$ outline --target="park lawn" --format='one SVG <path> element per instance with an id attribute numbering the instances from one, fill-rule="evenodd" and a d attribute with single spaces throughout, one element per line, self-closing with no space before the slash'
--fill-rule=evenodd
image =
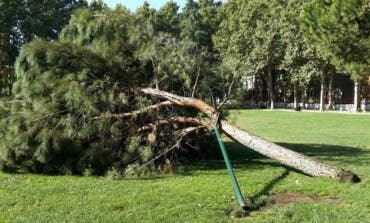
<path id="1" fill-rule="evenodd" d="M 18 175 L 14 174 L 0 173 L 0 222 L 152 222 L 318 222 L 348 223 L 353 222 L 370 222 L 370 116 L 324 113 L 312 113 L 258 110 L 235 110 L 229 112 L 229 119 L 241 127 L 274 142 L 337 166 L 352 170 L 362 178 L 362 182 L 357 184 L 342 184 L 329 178 L 314 178 L 303 175 L 285 167 L 277 162 L 263 157 L 230 141 L 226 142 L 243 194 L 256 206 L 268 204 L 262 211 L 253 211 L 250 217 L 236 218 L 227 214 L 237 206 L 232 185 L 221 158 L 217 154 L 211 159 L 195 162 L 191 165 L 181 167 L 177 174 L 136 179 L 111 180 L 104 177 L 46 176 L 27 174 Z M 293 195 L 300 198 L 285 202 L 268 198 L 280 195 L 285 196 Z"/>

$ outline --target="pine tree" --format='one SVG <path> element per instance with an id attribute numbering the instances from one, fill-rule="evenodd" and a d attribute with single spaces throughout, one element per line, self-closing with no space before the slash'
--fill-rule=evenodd
<path id="1" fill-rule="evenodd" d="M 135 24 L 135 19 L 124 7 L 118 7 L 113 10 L 104 7 L 99 9 L 94 8 L 79 10 L 72 17 L 68 26 L 64 28 L 58 41 L 49 42 L 41 40 L 36 40 L 23 46 L 16 63 L 17 80 L 14 86 L 14 98 L 12 98 L 11 107 L 7 107 L 5 103 L 0 104 L 1 128 L 0 134 L 4 140 L 0 141 L 0 165 L 2 169 L 10 171 L 74 174 L 82 174 L 87 168 L 95 174 L 102 174 L 112 168 L 123 170 L 129 166 L 143 164 L 156 155 L 168 152 L 166 146 L 186 139 L 182 129 L 187 127 L 187 118 L 172 118 L 184 113 L 166 103 L 156 104 L 157 100 L 149 99 L 138 94 L 137 87 L 148 85 L 143 68 L 146 62 L 137 57 L 138 46 L 131 40 L 133 35 L 131 26 Z M 195 121 L 190 117 L 190 123 Z M 157 161 L 151 165 L 161 163 Z M 169 49 L 164 47 L 163 52 Z"/>
<path id="2" fill-rule="evenodd" d="M 0 0 L 0 27 L 0 51 L 5 52 L 5 59 L 0 62 L 0 67 L 2 74 L 0 77 L 0 82 L 6 83 L 8 90 L 6 95 L 11 95 L 12 87 L 14 79 L 14 64 L 17 56 L 22 45 L 36 38 L 40 38 L 50 40 L 56 40 L 61 30 L 68 22 L 70 18 L 70 14 L 76 9 L 82 7 L 86 7 L 88 3 L 84 0 L 41 0 Z"/>
<path id="3" fill-rule="evenodd" d="M 22 49 L 16 63 L 17 80 L 14 86 L 14 97 L 10 108 L 2 106 L 1 134 L 4 140 L 0 141 L 0 165 L 4 170 L 23 172 L 62 173 L 66 174 L 75 173 L 81 174 L 85 169 L 92 169 L 95 174 L 102 174 L 113 166 L 120 169 L 138 160 L 145 161 L 151 156 L 151 144 L 146 140 L 147 132 L 142 135 L 136 136 L 136 117 L 125 119 L 117 117 L 113 115 L 140 109 L 147 106 L 150 102 L 144 98 L 135 96 L 134 85 L 140 82 L 140 75 L 128 41 L 128 25 L 129 13 L 122 8 L 118 8 L 114 10 L 106 9 L 102 11 L 84 10 L 76 12 L 70 23 L 63 31 L 59 41 L 49 42 L 37 40 L 25 45 Z M 141 124 L 151 121 L 150 116 L 139 120 Z"/>

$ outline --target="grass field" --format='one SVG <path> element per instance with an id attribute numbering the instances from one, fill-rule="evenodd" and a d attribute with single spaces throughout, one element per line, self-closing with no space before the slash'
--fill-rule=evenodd
<path id="1" fill-rule="evenodd" d="M 140 179 L 125 179 L 116 181 L 101 177 L 19 175 L 0 173 L 0 222 L 153 222 L 302 222 L 363 223 L 370 222 L 370 116 L 323 113 L 308 113 L 259 110 L 230 111 L 229 119 L 239 126 L 274 142 L 337 166 L 352 170 L 362 178 L 362 182 L 357 184 L 342 184 L 328 178 L 313 178 L 298 173 L 272 160 L 263 157 L 230 141 L 226 142 L 243 194 L 256 207 L 250 217 L 236 218 L 228 214 L 237 204 L 229 176 L 220 157 L 210 160 L 195 162 L 189 166 L 182 167 L 178 174 Z M 257 210 L 260 205 L 261 210 Z"/>

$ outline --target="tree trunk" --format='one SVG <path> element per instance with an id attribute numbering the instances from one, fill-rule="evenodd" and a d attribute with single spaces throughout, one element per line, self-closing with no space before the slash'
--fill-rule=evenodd
<path id="1" fill-rule="evenodd" d="M 15 79 L 14 70 L 12 66 L 11 67 L 10 63 L 9 61 L 7 70 L 9 73 L 8 79 L 9 77 L 8 84 L 8 96 L 11 96 L 12 94 L 14 79 Z"/>
<path id="2" fill-rule="evenodd" d="M 305 109 L 306 109 L 307 95 L 307 91 L 305 86 L 303 87 L 302 88 L 302 108 Z"/>
<path id="3" fill-rule="evenodd" d="M 199 66 L 197 70 L 197 74 L 192 90 L 191 97 L 194 98 L 195 94 L 198 84 L 199 79 L 201 72 L 201 70 Z"/>
<path id="4" fill-rule="evenodd" d="M 154 69 L 154 80 L 153 80 L 155 85 L 155 89 L 159 90 L 159 79 L 158 75 L 160 68 L 159 70 L 159 66 L 156 65 L 153 58 L 151 58 L 152 65 Z"/>
<path id="5" fill-rule="evenodd" d="M 298 84 L 296 83 L 295 82 L 293 87 L 294 93 L 294 106 L 293 106 L 295 111 L 298 111 L 299 110 L 298 106 L 299 108 L 298 101 Z"/>
<path id="6" fill-rule="evenodd" d="M 353 112 L 358 112 L 359 103 L 358 90 L 358 81 L 356 80 L 354 84 L 354 103 Z"/>
<path id="7" fill-rule="evenodd" d="M 270 104 L 270 109 L 274 109 L 275 107 L 275 96 L 274 92 L 273 79 L 272 68 L 269 68 L 267 78 L 267 82 L 269 94 Z"/>
<path id="8" fill-rule="evenodd" d="M 154 83 L 155 81 L 155 87 L 158 91 L 159 89 L 159 81 L 158 76 L 156 73 L 155 75 L 154 79 L 155 77 Z"/>
<path id="9" fill-rule="evenodd" d="M 322 112 L 324 111 L 324 107 L 325 101 L 324 103 L 325 88 L 324 80 L 321 81 L 320 96 L 320 106 L 319 110 Z"/>
<path id="10" fill-rule="evenodd" d="M 331 75 L 330 77 L 328 91 L 328 105 L 327 109 L 332 110 L 333 108 L 333 93 L 332 95 L 333 88 L 332 90 L 333 86 L 333 79 L 334 75 Z"/>
<path id="11" fill-rule="evenodd" d="M 321 176 L 330 177 L 338 180 L 342 182 L 359 182 L 359 177 L 350 171 L 343 170 L 343 169 L 326 164 L 318 161 L 299 153 L 293 151 L 268 141 L 262 138 L 249 133 L 240 129 L 226 121 L 221 121 L 222 127 L 222 131 L 232 139 L 242 144 L 263 155 L 272 159 L 277 160 L 286 165 L 309 175 L 318 177 Z"/>
<path id="12" fill-rule="evenodd" d="M 232 139 L 267 157 L 277 160 L 286 165 L 312 176 L 322 176 L 334 178 L 342 182 L 359 182 L 360 178 L 352 172 L 344 170 L 343 169 L 328 165 L 296 152 L 292 151 L 254 135 L 242 130 L 225 120 L 221 120 L 220 123 L 221 130 Z M 178 96 L 170 93 L 148 88 L 140 90 L 145 94 L 170 101 L 175 105 L 182 107 L 194 108 L 204 113 L 214 121 L 217 117 L 217 113 L 214 108 L 202 101 L 197 99 Z"/>

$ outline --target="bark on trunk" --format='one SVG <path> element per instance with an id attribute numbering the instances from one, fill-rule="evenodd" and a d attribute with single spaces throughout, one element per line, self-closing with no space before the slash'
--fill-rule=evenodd
<path id="1" fill-rule="evenodd" d="M 12 94 L 13 85 L 15 76 L 14 75 L 14 68 L 13 70 L 11 64 L 10 66 L 10 61 L 8 64 L 8 68 L 7 71 L 9 72 L 8 77 L 9 78 L 8 83 L 8 96 L 11 96 Z"/>
<path id="2" fill-rule="evenodd" d="M 296 83 L 294 83 L 294 88 L 293 86 L 294 90 L 293 88 L 294 92 L 294 110 L 297 111 L 299 110 L 298 99 L 298 84 Z"/>
<path id="3" fill-rule="evenodd" d="M 330 177 L 338 180 L 342 182 L 359 182 L 360 178 L 350 171 L 345 170 L 332 166 L 323 163 L 306 156 L 290 150 L 268 141 L 262 138 L 249 133 L 233 125 L 225 120 L 221 120 L 221 130 L 232 139 L 267 157 L 277 160 L 286 165 L 312 176 L 321 176 Z M 182 107 L 194 108 L 202 112 L 212 119 L 216 119 L 217 113 L 214 108 L 202 101 L 197 99 L 178 96 L 170 93 L 148 88 L 140 90 L 145 94 L 170 101 L 175 105 Z"/>
<path id="4" fill-rule="evenodd" d="M 195 94 L 198 84 L 199 78 L 201 73 L 200 71 L 200 67 L 198 67 L 197 74 L 194 85 L 193 86 L 192 90 L 191 97 L 194 98 Z"/>
<path id="5" fill-rule="evenodd" d="M 325 87 L 323 79 L 321 82 L 320 97 L 320 107 L 319 109 L 322 113 L 324 110 L 324 101 Z"/>
<path id="6" fill-rule="evenodd" d="M 105 114 L 101 116 L 97 116 L 93 118 L 95 120 L 100 119 L 105 117 L 114 118 L 126 118 L 139 115 L 145 113 L 152 110 L 159 109 L 163 107 L 172 105 L 173 103 L 169 101 L 165 101 L 157 104 L 152 105 L 144 108 L 140 110 L 130 112 L 126 113 L 115 114 L 109 113 Z"/>
<path id="7" fill-rule="evenodd" d="M 156 73 L 154 78 L 156 79 L 154 80 L 156 89 L 159 90 L 159 81 L 158 76 Z"/>
<path id="8" fill-rule="evenodd" d="M 200 118 L 186 117 L 176 117 L 174 118 L 158 120 L 154 123 L 149 123 L 148 125 L 142 126 L 135 131 L 138 133 L 140 133 L 149 131 L 157 127 L 163 126 L 166 125 L 178 123 L 179 124 L 186 124 L 190 125 L 201 126 L 207 128 L 209 131 L 212 128 L 210 123 L 205 120 Z"/>
<path id="9" fill-rule="evenodd" d="M 306 109 L 307 94 L 307 92 L 306 87 L 302 87 L 302 108 L 305 109 Z"/>
<path id="10" fill-rule="evenodd" d="M 274 109 L 275 107 L 275 97 L 273 83 L 272 69 L 270 67 L 268 71 L 267 82 L 269 94 L 270 104 L 270 109 Z"/>
<path id="11" fill-rule="evenodd" d="M 159 79 L 158 75 L 159 71 L 159 67 L 157 67 L 155 63 L 153 58 L 152 57 L 151 61 L 154 68 L 156 68 L 154 74 L 154 81 L 153 79 L 155 86 L 155 87 L 158 91 L 159 89 Z"/>
<path id="12" fill-rule="evenodd" d="M 358 90 L 358 81 L 355 81 L 354 86 L 354 103 L 353 112 L 358 112 L 359 103 Z"/>
<path id="13" fill-rule="evenodd" d="M 332 95 L 333 88 L 332 90 L 333 84 L 333 77 L 335 76 L 331 75 L 330 77 L 328 91 L 328 108 L 326 109 L 332 110 L 333 108 L 333 93 Z"/>
<path id="14" fill-rule="evenodd" d="M 249 133 L 240 129 L 226 121 L 222 121 L 222 131 L 231 138 L 240 143 L 267 157 L 277 160 L 286 165 L 293 168 L 301 171 L 309 175 L 318 177 L 321 176 L 330 177 L 338 180 L 342 182 L 359 182 L 360 178 L 350 171 L 343 170 L 343 169 L 326 164 L 318 161 L 296 152 L 287 149 L 283 147 L 268 141 L 262 138 Z"/>

